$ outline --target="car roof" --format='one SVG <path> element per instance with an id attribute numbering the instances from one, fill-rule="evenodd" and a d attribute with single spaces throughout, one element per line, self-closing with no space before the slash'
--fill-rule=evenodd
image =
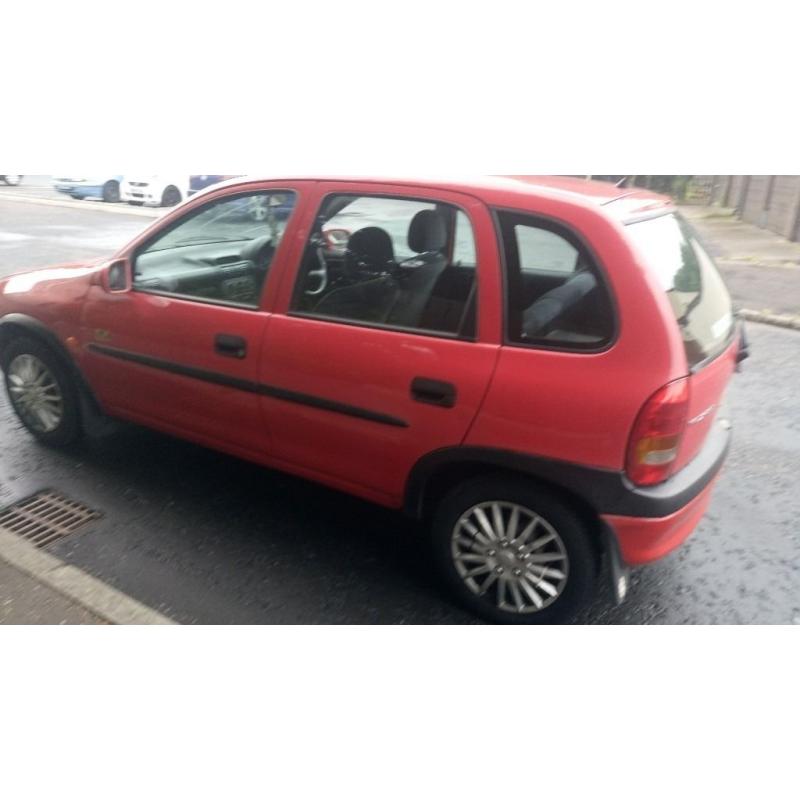
<path id="1" fill-rule="evenodd" d="M 224 186 L 276 180 L 300 180 L 387 184 L 426 188 L 435 188 L 473 194 L 490 205 L 524 209 L 526 198 L 551 198 L 602 209 L 606 213 L 624 222 L 670 210 L 674 206 L 670 197 L 640 188 L 621 188 L 611 183 L 568 176 L 528 176 L 522 175 L 486 176 L 471 178 L 427 178 L 356 176 L 307 176 L 242 176 L 211 187 L 203 191 Z"/>

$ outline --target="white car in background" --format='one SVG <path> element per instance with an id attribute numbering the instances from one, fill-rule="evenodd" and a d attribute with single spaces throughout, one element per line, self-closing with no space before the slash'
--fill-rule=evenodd
<path id="1" fill-rule="evenodd" d="M 120 187 L 120 197 L 122 201 L 134 205 L 159 206 L 174 206 L 189 196 L 190 180 L 190 175 L 181 175 L 179 176 L 126 176 Z"/>

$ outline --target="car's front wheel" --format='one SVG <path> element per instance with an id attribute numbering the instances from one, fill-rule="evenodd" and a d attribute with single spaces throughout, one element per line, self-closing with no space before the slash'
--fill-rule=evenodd
<path id="1" fill-rule="evenodd" d="M 1 177 L 5 183 L 10 186 L 17 186 L 21 183 L 23 175 L 5 175 Z"/>
<path id="2" fill-rule="evenodd" d="M 174 186 L 168 186 L 164 191 L 162 197 L 162 207 L 171 207 L 180 203 L 182 198 L 180 190 Z"/>
<path id="3" fill-rule="evenodd" d="M 578 610 L 587 603 L 593 592 L 597 569 L 597 558 L 584 523 L 563 501 L 546 490 L 522 479 L 497 475 L 478 478 L 456 488 L 441 502 L 433 520 L 433 541 L 435 558 L 443 576 L 461 604 L 489 621 L 508 623 L 555 623 L 569 621 Z"/>
<path id="4" fill-rule="evenodd" d="M 22 337 L 12 341 L 0 354 L 0 365 L 4 374 L 5 384 L 9 399 L 16 414 L 27 430 L 44 443 L 56 446 L 65 446 L 80 438 L 81 432 L 78 391 L 72 378 L 58 356 L 49 348 L 38 340 Z"/>

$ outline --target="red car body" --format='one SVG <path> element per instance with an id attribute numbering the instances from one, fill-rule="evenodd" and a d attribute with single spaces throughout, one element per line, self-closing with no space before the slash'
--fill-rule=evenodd
<path id="1" fill-rule="evenodd" d="M 329 485 L 422 518 L 440 495 L 457 482 L 486 469 L 501 468 L 549 486 L 571 500 L 621 564 L 639 564 L 664 556 L 688 536 L 706 509 L 713 481 L 727 451 L 729 432 L 715 412 L 741 352 L 740 336 L 732 332 L 720 352 L 693 369 L 687 363 L 685 344 L 663 285 L 627 232 L 626 224 L 675 211 L 668 197 L 569 178 L 497 178 L 467 182 L 373 179 L 237 180 L 206 189 L 161 218 L 110 260 L 23 273 L 0 281 L 0 338 L 25 329 L 63 353 L 93 402 L 101 411 Z M 448 204 L 465 212 L 472 227 L 478 266 L 476 331 L 470 340 L 311 318 L 291 313 L 292 294 L 307 239 L 324 199 L 336 193 L 387 196 Z M 257 309 L 133 290 L 129 279 L 116 286 L 110 268 L 129 272 L 133 255 L 146 243 L 200 206 L 246 191 L 293 191 L 297 201 L 271 265 Z M 496 215 L 499 208 L 556 221 L 585 243 L 602 269 L 614 310 L 615 328 L 609 344 L 589 353 L 511 345 L 504 329 L 504 267 Z M 673 382 L 686 381 L 685 420 L 668 477 L 654 485 L 637 486 L 625 471 L 631 434 L 648 399 Z M 415 402 L 409 388 L 419 376 L 457 387 L 457 403 Z M 246 356 L 234 358 L 214 347 L 221 334 L 246 342 Z"/>

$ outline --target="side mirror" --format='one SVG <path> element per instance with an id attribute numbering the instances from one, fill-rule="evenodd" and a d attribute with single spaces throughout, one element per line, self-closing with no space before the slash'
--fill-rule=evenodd
<path id="1" fill-rule="evenodd" d="M 103 283 L 107 291 L 112 292 L 121 292 L 126 291 L 130 288 L 129 273 L 129 262 L 123 259 L 111 263 L 105 270 Z"/>

